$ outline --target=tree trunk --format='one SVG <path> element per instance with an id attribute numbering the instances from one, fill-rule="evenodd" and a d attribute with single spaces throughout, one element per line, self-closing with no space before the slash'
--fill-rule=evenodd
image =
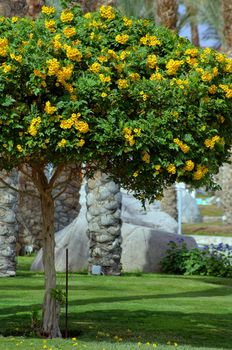
<path id="1" fill-rule="evenodd" d="M 187 2 L 187 12 L 190 17 L 191 38 L 191 43 L 192 41 L 193 45 L 198 46 L 200 45 L 199 34 L 197 22 L 197 17 L 196 19 L 197 13 L 197 9 L 195 5 L 191 2 Z"/>
<path id="2" fill-rule="evenodd" d="M 120 264 L 121 255 L 121 195 L 119 186 L 109 179 L 106 174 L 102 174 L 100 171 L 96 171 L 94 178 L 88 179 L 87 194 L 87 210 L 88 234 L 90 241 L 90 255 L 89 262 L 91 271 L 93 265 L 101 266 L 103 273 L 109 275 L 119 275 L 121 272 L 121 262 Z"/>
<path id="3" fill-rule="evenodd" d="M 232 224 L 232 199 L 231 201 L 232 195 L 232 164 L 224 164 L 220 169 L 218 177 L 218 181 L 222 189 L 220 193 L 221 198 L 225 216 L 226 216 L 226 224 Z M 223 0 L 222 3 L 223 7 L 223 11 L 224 27 L 223 26 L 224 40 L 223 50 L 230 56 L 232 56 L 232 4 L 231 0 Z M 230 159 L 232 162 L 232 155 Z"/>
<path id="4" fill-rule="evenodd" d="M 157 3 L 157 22 L 172 30 L 176 30 L 177 21 L 178 15 L 178 5 L 176 0 L 158 0 Z M 174 185 L 169 188 L 165 190 L 164 191 L 164 197 L 162 201 L 161 202 L 161 210 L 162 210 L 167 213 L 175 219 L 179 218 L 178 217 L 177 206 L 177 196 L 175 187 Z"/>
<path id="5" fill-rule="evenodd" d="M 223 31 L 224 35 L 225 43 L 224 51 L 232 50 L 232 1 L 230 0 L 223 0 L 223 12 L 224 26 Z"/>
<path id="6" fill-rule="evenodd" d="M 54 200 L 52 194 L 52 186 L 49 186 L 44 168 L 32 168 L 32 178 L 40 194 L 42 217 L 42 226 L 43 248 L 43 260 L 45 283 L 45 290 L 43 308 L 43 315 L 42 334 L 49 338 L 61 337 L 61 333 L 59 327 L 59 304 L 55 297 L 56 287 L 55 255 L 54 254 L 55 247 L 54 226 Z"/>
<path id="7" fill-rule="evenodd" d="M 156 19 L 157 23 L 165 26 L 170 29 L 175 30 L 176 30 L 177 21 L 178 17 L 178 5 L 176 0 L 157 0 L 157 10 Z"/>

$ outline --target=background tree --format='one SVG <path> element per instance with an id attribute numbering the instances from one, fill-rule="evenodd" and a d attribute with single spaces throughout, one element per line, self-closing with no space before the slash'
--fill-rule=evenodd
<path id="1" fill-rule="evenodd" d="M 98 13 L 83 14 L 79 8 L 65 9 L 58 18 L 54 8 L 44 6 L 42 10 L 43 15 L 35 21 L 24 19 L 2 19 L 0 30 L 0 97 L 0 169 L 16 168 L 24 172 L 37 188 L 41 204 L 43 232 L 43 259 L 45 275 L 45 290 L 42 333 L 50 337 L 60 336 L 57 308 L 56 279 L 54 263 L 54 201 L 60 193 L 54 193 L 63 169 L 68 164 L 89 164 L 88 174 L 93 174 L 96 169 L 106 172 L 115 181 L 143 201 L 156 199 L 164 189 L 179 180 L 196 186 L 213 186 L 213 175 L 227 158 L 231 142 L 232 123 L 231 118 L 232 91 L 230 87 L 232 64 L 229 58 L 210 49 L 201 50 L 193 47 L 189 42 L 168 29 L 156 27 L 152 21 L 140 19 L 131 19 L 121 15 L 111 7 L 101 7 Z M 52 163 L 55 167 L 53 173 L 48 176 L 47 168 Z M 27 172 L 22 168 L 27 163 Z"/>

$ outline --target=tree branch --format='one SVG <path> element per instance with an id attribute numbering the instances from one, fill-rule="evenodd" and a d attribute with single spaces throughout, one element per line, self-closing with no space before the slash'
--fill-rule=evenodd
<path id="1" fill-rule="evenodd" d="M 32 191 L 24 190 L 20 190 L 17 188 L 11 185 L 1 178 L 0 177 L 0 182 L 1 182 L 9 188 L 13 190 L 14 191 L 15 191 L 20 194 L 27 194 L 38 199 L 41 198 L 33 192 Z"/>

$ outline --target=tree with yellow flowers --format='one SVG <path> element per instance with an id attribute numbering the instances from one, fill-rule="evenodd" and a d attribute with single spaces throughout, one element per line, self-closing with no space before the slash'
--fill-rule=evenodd
<path id="1" fill-rule="evenodd" d="M 178 180 L 195 186 L 213 186 L 213 174 L 217 173 L 219 166 L 228 159 L 228 151 L 231 145 L 232 119 L 231 115 L 232 101 L 232 60 L 223 55 L 208 48 L 204 49 L 194 48 L 187 39 L 180 38 L 177 34 L 162 27 L 156 27 L 152 21 L 125 17 L 111 7 L 101 7 L 99 12 L 83 14 L 78 6 L 64 11 L 57 17 L 54 8 L 44 6 L 40 17 L 36 20 L 0 17 L 0 168 L 8 170 L 16 168 L 24 172 L 34 183 L 41 201 L 43 221 L 43 259 L 45 275 L 45 290 L 42 333 L 50 337 L 61 336 L 58 319 L 54 259 L 54 192 L 62 169 L 68 164 L 87 164 L 86 171 L 90 175 L 96 168 L 102 170 L 142 200 L 152 200 L 162 195 L 162 189 Z M 54 170 L 48 175 L 48 164 L 53 164 Z"/>

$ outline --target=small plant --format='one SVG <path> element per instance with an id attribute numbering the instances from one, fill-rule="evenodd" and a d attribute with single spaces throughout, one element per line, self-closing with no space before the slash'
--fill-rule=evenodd
<path id="1" fill-rule="evenodd" d="M 60 288 L 62 287 L 56 287 L 58 288 L 51 289 L 51 296 L 56 300 L 59 305 L 64 305 L 66 300 L 66 293 Z"/>
<path id="2" fill-rule="evenodd" d="M 176 274 L 193 275 L 217 276 L 220 277 L 232 277 L 232 247 L 223 244 L 206 246 L 202 249 L 196 248 L 188 250 L 185 242 L 183 240 L 179 242 L 170 241 L 169 246 L 167 251 L 167 255 L 163 258 L 162 262 L 162 266 L 163 272 Z"/>

